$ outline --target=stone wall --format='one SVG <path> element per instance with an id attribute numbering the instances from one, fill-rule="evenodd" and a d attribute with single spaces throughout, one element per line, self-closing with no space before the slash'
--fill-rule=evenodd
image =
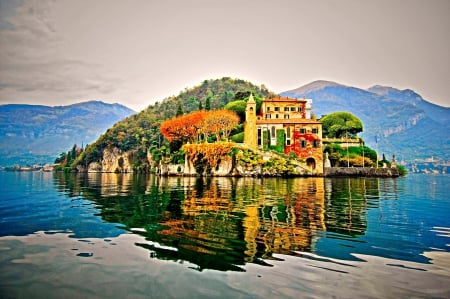
<path id="1" fill-rule="evenodd" d="M 376 168 L 348 167 L 350 168 L 344 167 L 325 167 L 324 170 L 324 176 L 329 177 L 399 177 L 399 172 L 397 168 Z"/>

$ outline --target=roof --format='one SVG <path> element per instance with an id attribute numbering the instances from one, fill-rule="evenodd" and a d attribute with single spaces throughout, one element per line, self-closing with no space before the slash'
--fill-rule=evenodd
<path id="1" fill-rule="evenodd" d="M 275 97 L 277 98 L 264 99 L 263 102 L 298 102 L 302 102 L 306 103 L 308 101 L 305 99 L 301 99 L 285 97 Z"/>
<path id="2" fill-rule="evenodd" d="M 247 103 L 256 103 L 252 94 L 251 92 L 250 95 L 249 99 Z"/>
<path id="3" fill-rule="evenodd" d="M 256 120 L 256 124 L 322 124 L 322 122 L 316 120 L 308 119 L 259 119 L 261 120 Z"/>

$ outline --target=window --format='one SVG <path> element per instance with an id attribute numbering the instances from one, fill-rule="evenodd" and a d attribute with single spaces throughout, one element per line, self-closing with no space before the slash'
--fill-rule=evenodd
<path id="1" fill-rule="evenodd" d="M 286 145 L 289 145 L 287 146 L 291 145 L 291 138 L 290 140 L 291 136 L 290 127 L 287 127 L 286 130 Z"/>
<path id="2" fill-rule="evenodd" d="M 290 111 L 295 111 L 295 107 L 290 107 Z"/>
<path id="3" fill-rule="evenodd" d="M 267 107 L 266 110 L 269 111 L 270 111 L 270 107 Z"/>
<path id="4" fill-rule="evenodd" d="M 305 128 L 301 128 L 300 130 L 300 134 L 305 134 L 306 133 L 306 129 Z"/>
<path id="5" fill-rule="evenodd" d="M 257 143 L 258 145 L 262 145 L 262 139 L 261 141 L 262 133 L 261 128 L 258 128 L 257 133 Z"/>
<path id="6" fill-rule="evenodd" d="M 284 117 L 284 119 L 289 119 L 289 114 L 285 114 Z"/>
<path id="7" fill-rule="evenodd" d="M 301 140 L 301 148 L 306 148 L 307 145 L 306 140 Z"/>
<path id="8" fill-rule="evenodd" d="M 298 107 L 298 112 L 302 112 L 302 107 Z"/>
<path id="9" fill-rule="evenodd" d="M 318 134 L 318 129 L 316 128 L 312 128 L 312 133 L 314 134 Z"/>
<path id="10" fill-rule="evenodd" d="M 272 126 L 271 129 L 271 134 L 272 138 L 275 138 L 276 134 L 275 136 L 275 126 Z"/>
<path id="11" fill-rule="evenodd" d="M 313 140 L 313 148 L 318 148 L 319 146 L 319 141 L 317 140 Z"/>
<path id="12" fill-rule="evenodd" d="M 289 107 L 284 107 L 284 111 L 287 112 L 289 111 Z"/>
<path id="13" fill-rule="evenodd" d="M 279 116 L 278 113 L 277 115 L 276 113 L 275 118 L 277 118 L 278 120 Z"/>
<path id="14" fill-rule="evenodd" d="M 280 111 L 280 107 L 275 107 L 275 111 Z"/>
<path id="15" fill-rule="evenodd" d="M 271 119 L 271 114 L 266 114 L 266 119 Z"/>

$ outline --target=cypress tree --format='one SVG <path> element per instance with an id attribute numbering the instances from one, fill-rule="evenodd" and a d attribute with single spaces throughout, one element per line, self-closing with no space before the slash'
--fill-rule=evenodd
<path id="1" fill-rule="evenodd" d="M 183 111 L 182 109 L 181 102 L 178 106 L 176 114 L 177 117 L 183 115 Z"/>

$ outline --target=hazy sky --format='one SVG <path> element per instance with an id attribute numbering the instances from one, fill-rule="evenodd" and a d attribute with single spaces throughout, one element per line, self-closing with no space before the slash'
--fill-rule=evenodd
<path id="1" fill-rule="evenodd" d="M 62 105 L 89 100 L 121 103 L 135 110 L 140 110 L 157 101 L 199 84 L 204 80 L 220 78 L 225 76 L 244 79 L 257 84 L 265 84 L 271 91 L 280 92 L 296 88 L 318 79 L 335 81 L 347 85 L 364 88 L 377 84 L 413 89 L 429 101 L 450 107 L 450 0 L 387 0 L 383 1 L 343 0 L 166 0 L 154 1 L 122 0 L 57 1 L 43 0 L 0 0 L 0 103 L 28 103 L 50 105 Z"/>

